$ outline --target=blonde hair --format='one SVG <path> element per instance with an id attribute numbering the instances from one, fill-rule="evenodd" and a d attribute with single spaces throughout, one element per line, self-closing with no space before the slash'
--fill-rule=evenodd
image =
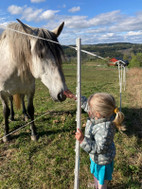
<path id="1" fill-rule="evenodd" d="M 93 112 L 97 112 L 101 115 L 102 119 L 103 117 L 105 118 L 109 118 L 114 114 L 115 114 L 115 118 L 114 118 L 113 122 L 118 129 L 120 130 L 124 130 L 124 126 L 121 125 L 124 119 L 124 114 L 121 112 L 119 110 L 116 106 L 116 104 L 115 100 L 113 96 L 107 93 L 96 93 L 92 95 L 91 96 L 89 99 L 88 103 L 91 111 Z"/>

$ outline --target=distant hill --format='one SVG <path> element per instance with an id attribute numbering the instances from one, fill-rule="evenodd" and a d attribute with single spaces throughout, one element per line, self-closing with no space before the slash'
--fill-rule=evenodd
<path id="1" fill-rule="evenodd" d="M 104 44 L 88 45 L 82 45 L 82 49 L 83 49 L 96 54 L 105 58 L 115 58 L 113 57 L 120 59 L 128 60 L 128 62 L 131 58 L 131 55 L 140 52 L 142 53 L 142 44 L 123 43 L 106 43 L 108 44 Z M 75 50 L 65 47 L 64 48 L 65 56 L 69 59 L 75 58 L 76 57 L 76 53 Z M 92 57 L 82 54 L 83 58 L 88 59 L 94 59 L 94 57 Z"/>

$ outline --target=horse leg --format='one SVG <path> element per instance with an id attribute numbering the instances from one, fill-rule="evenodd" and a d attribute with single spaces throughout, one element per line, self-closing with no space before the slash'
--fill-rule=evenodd
<path id="1" fill-rule="evenodd" d="M 36 141 L 37 141 L 38 137 L 36 130 L 36 129 L 33 119 L 34 121 L 34 108 L 33 103 L 34 91 L 32 94 L 28 95 L 28 107 L 27 108 L 28 114 L 30 118 L 33 122 L 32 122 L 30 127 L 31 131 L 31 140 Z"/>
<path id="2" fill-rule="evenodd" d="M 9 132 L 9 125 L 8 118 L 10 114 L 10 110 L 8 106 L 8 100 L 7 96 L 3 95 L 5 94 L 0 93 L 0 95 L 3 107 L 3 111 L 5 124 L 4 129 L 4 134 L 3 141 L 6 142 L 10 140 L 10 138 L 11 137 L 7 136 Z"/>
<path id="3" fill-rule="evenodd" d="M 20 96 L 22 104 L 22 112 L 24 116 L 23 120 L 24 118 L 24 121 L 28 121 L 28 117 L 29 119 L 25 105 L 25 101 L 24 100 L 25 95 L 23 94 L 20 95 Z"/>
<path id="4" fill-rule="evenodd" d="M 16 120 L 14 118 L 15 113 L 14 115 L 13 101 L 13 96 L 11 96 L 13 95 L 9 96 L 10 104 L 10 120 L 12 121 Z"/>

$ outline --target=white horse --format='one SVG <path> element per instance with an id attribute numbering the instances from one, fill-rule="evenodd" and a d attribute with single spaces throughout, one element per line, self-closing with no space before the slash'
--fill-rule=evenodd
<path id="1" fill-rule="evenodd" d="M 43 40 L 35 38 L 31 36 L 27 36 L 17 32 L 12 31 L 9 29 L 6 29 L 0 37 L 0 96 L 2 101 L 3 109 L 5 124 L 5 131 L 3 139 L 5 141 L 9 141 L 9 136 L 5 136 L 9 133 L 9 128 L 8 119 L 10 112 L 8 105 L 8 100 L 10 96 L 15 94 L 26 95 L 28 100 L 27 111 L 29 116 L 31 120 L 34 120 L 34 110 L 33 101 L 35 90 L 35 78 L 40 78 L 42 82 L 49 90 L 51 97 L 56 101 L 64 101 L 66 98 L 63 91 L 67 91 L 67 87 L 65 81 L 64 75 L 61 66 L 62 59 L 63 55 L 63 51 L 60 45 Z M 34 28 L 22 23 L 19 19 L 18 21 L 20 23 L 13 23 L 8 25 L 9 28 L 23 32 L 27 34 L 33 35 L 58 42 L 57 38 L 60 34 L 63 28 L 64 24 L 63 23 L 53 31 L 49 31 L 41 28 Z M 33 121 L 31 125 L 31 140 L 37 140 L 37 135 L 36 128 Z"/>

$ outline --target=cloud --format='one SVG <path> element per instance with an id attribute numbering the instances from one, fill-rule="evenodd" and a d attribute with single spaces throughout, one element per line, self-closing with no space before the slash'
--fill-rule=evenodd
<path id="1" fill-rule="evenodd" d="M 55 15 L 55 14 L 59 12 L 59 10 L 48 10 L 44 11 L 43 9 L 36 9 L 29 7 L 25 6 L 23 7 L 19 7 L 15 5 L 11 5 L 13 6 L 8 7 L 8 11 L 13 15 L 21 14 L 21 18 L 26 20 L 27 21 L 34 21 L 39 22 L 45 20 L 52 19 Z"/>
<path id="2" fill-rule="evenodd" d="M 127 36 L 141 36 L 142 35 L 142 31 L 131 31 L 127 33 Z"/>
<path id="3" fill-rule="evenodd" d="M 21 14 L 23 10 L 23 8 L 15 5 L 12 5 L 8 7 L 8 10 L 12 15 Z"/>
<path id="4" fill-rule="evenodd" d="M 65 23 L 68 28 L 72 28 L 73 30 L 73 28 L 78 29 L 76 28 L 81 29 L 79 28 L 84 28 L 88 27 L 87 16 L 68 16 L 64 18 Z"/>
<path id="5" fill-rule="evenodd" d="M 39 18 L 41 20 L 45 20 L 43 19 L 47 20 L 45 19 L 50 19 L 54 17 L 55 13 L 58 13 L 60 11 L 58 10 L 53 11 L 55 10 L 48 10 L 46 11 L 45 11 L 41 14 Z"/>
<path id="6" fill-rule="evenodd" d="M 91 30 L 98 29 L 99 26 L 100 28 L 100 30 L 106 30 L 106 28 L 111 27 L 113 25 L 114 25 L 122 20 L 122 15 L 121 15 L 119 10 L 118 10 L 110 12 L 101 14 L 89 19 L 88 16 L 62 16 L 62 19 L 64 19 L 65 23 L 68 28 L 76 29 L 80 29 L 79 30 L 84 28 L 85 29 L 87 28 Z"/>
<path id="7" fill-rule="evenodd" d="M 82 44 L 86 44 L 115 42 L 133 42 L 138 43 L 142 42 L 142 11 L 137 13 L 132 16 L 124 14 L 119 10 L 103 13 L 90 18 L 90 17 L 85 15 L 81 16 L 77 15 L 62 15 L 60 10 L 52 10 L 38 9 L 30 7 L 24 6 L 23 7 L 12 5 L 8 9 L 11 15 L 16 15 L 16 14 L 20 15 L 22 19 L 29 21 L 38 22 L 38 27 L 45 27 L 50 30 L 54 29 L 64 21 L 65 22 L 65 26 L 61 36 L 60 37 L 62 44 L 71 44 L 75 43 L 75 39 L 79 37 L 82 38 Z M 79 7 L 74 7 L 69 10 L 73 12 L 81 9 Z"/>
<path id="8" fill-rule="evenodd" d="M 89 20 L 89 25 L 96 26 L 103 25 L 107 25 L 107 26 L 111 24 L 113 24 L 121 20 L 122 16 L 123 15 L 121 15 L 119 10 L 115 10 L 117 11 L 113 11 L 111 12 L 105 13 L 98 15 L 93 18 Z"/>
<path id="9" fill-rule="evenodd" d="M 66 27 L 74 29 L 97 27 L 99 26 L 103 26 L 108 28 L 108 26 L 111 27 L 112 23 L 115 30 L 115 23 L 119 23 L 122 19 L 122 15 L 121 15 L 119 10 L 114 11 L 106 13 L 101 14 L 89 19 L 88 16 L 74 16 L 58 15 L 57 13 L 61 11 L 59 10 L 50 10 L 36 9 L 29 7 L 21 7 L 14 5 L 10 5 L 12 6 L 8 7 L 8 10 L 12 15 L 21 14 L 22 19 L 24 19 L 27 21 L 34 21 L 38 22 L 46 20 L 54 19 L 55 23 L 59 22 L 59 20 L 65 21 L 66 25 Z M 81 7 L 73 7 L 73 8 L 69 10 L 73 12 L 81 9 L 79 8 Z M 93 29 L 95 28 L 91 28 Z M 113 28 L 112 29 L 113 31 Z"/>
<path id="10" fill-rule="evenodd" d="M 80 11 L 80 7 L 79 6 L 77 7 L 73 7 L 67 11 L 72 13 Z"/>
<path id="11" fill-rule="evenodd" d="M 124 18 L 123 16 L 123 20 L 122 18 L 120 22 L 118 19 L 118 22 L 114 25 L 110 26 L 110 30 L 117 32 L 119 31 L 120 32 L 126 32 L 133 31 L 142 30 L 142 12 L 139 12 L 139 13 L 133 16 L 127 16 L 126 14 Z"/>
<path id="12" fill-rule="evenodd" d="M 24 9 L 22 15 L 22 19 L 26 19 L 24 20 L 29 21 L 37 20 L 42 11 L 42 9 L 32 9 L 31 7 L 27 7 L 29 8 Z"/>
<path id="13" fill-rule="evenodd" d="M 46 1 L 47 0 L 31 0 L 31 3 L 38 3 Z"/>
<path id="14" fill-rule="evenodd" d="M 101 14 L 100 14 L 92 18 L 90 18 L 87 16 L 76 16 L 56 15 L 53 20 L 46 25 L 48 29 L 52 26 L 57 26 L 63 21 L 65 21 L 65 27 L 61 36 L 61 40 L 63 44 L 71 44 L 75 43 L 75 39 L 79 37 L 82 38 L 82 43 L 85 44 L 103 43 L 122 42 L 138 42 L 142 41 L 142 33 L 141 29 L 142 31 L 142 12 L 133 16 L 134 17 L 127 15 L 122 14 L 120 10 L 117 10 L 109 12 Z"/>

